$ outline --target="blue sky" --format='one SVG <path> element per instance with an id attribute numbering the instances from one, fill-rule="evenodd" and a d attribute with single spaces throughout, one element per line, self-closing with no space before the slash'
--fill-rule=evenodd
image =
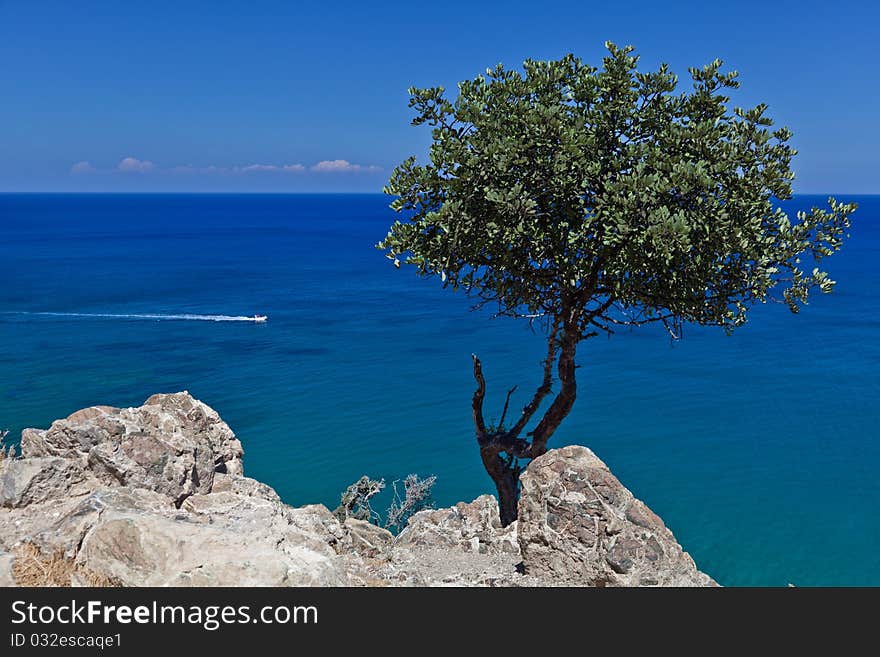
<path id="1" fill-rule="evenodd" d="M 743 106 L 767 101 L 772 116 L 795 131 L 797 193 L 880 193 L 880 27 L 880 10 L 870 2 L 641 2 L 455 2 L 243 2 L 88 2 L 0 0 L 0 191 L 379 191 L 393 166 L 408 155 L 425 153 L 428 130 L 410 127 L 406 88 L 442 84 L 449 88 L 499 62 L 516 67 L 524 58 L 555 58 L 571 51 L 593 64 L 602 57 L 604 40 L 636 45 L 647 67 L 666 60 L 678 74 L 718 57 L 741 73 L 742 88 L 734 100 Z"/>

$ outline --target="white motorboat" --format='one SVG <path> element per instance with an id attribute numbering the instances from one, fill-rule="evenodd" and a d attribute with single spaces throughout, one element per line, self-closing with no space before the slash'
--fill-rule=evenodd
<path id="1" fill-rule="evenodd" d="M 266 322 L 268 318 L 266 315 L 262 315 L 256 314 L 253 317 L 253 321 L 256 322 Z"/>

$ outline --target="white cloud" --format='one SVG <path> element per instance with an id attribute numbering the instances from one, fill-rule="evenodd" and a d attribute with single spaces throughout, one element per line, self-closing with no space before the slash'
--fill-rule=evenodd
<path id="1" fill-rule="evenodd" d="M 235 166 L 231 168 L 217 167 L 212 166 L 202 170 L 205 172 L 236 173 L 271 172 L 279 172 L 296 173 L 305 171 L 306 167 L 301 164 L 284 164 L 280 165 L 256 163 L 244 166 Z"/>
<path id="2" fill-rule="evenodd" d="M 70 172 L 73 174 L 86 174 L 93 173 L 98 170 L 87 161 L 80 161 L 72 166 Z"/>
<path id="3" fill-rule="evenodd" d="M 324 160 L 319 162 L 311 167 L 312 170 L 318 172 L 372 172 L 382 170 L 378 167 L 373 165 L 363 166 L 365 165 L 354 164 L 342 159 Z"/>
<path id="4" fill-rule="evenodd" d="M 141 160 L 131 157 L 126 157 L 120 161 L 117 167 L 118 170 L 124 172 L 141 172 L 141 173 L 153 170 L 155 167 L 151 161 L 145 160 Z"/>
<path id="5" fill-rule="evenodd" d="M 354 164 L 344 160 L 323 160 L 311 166 L 307 166 L 300 163 L 276 164 L 255 163 L 246 165 L 226 166 L 209 165 L 201 167 L 190 164 L 167 167 L 156 166 L 153 162 L 132 157 L 125 157 L 113 168 L 97 168 L 88 161 L 77 162 L 70 169 L 70 174 L 109 173 L 115 172 L 130 173 L 145 173 L 150 172 L 175 175 L 224 175 L 281 173 L 298 174 L 308 171 L 327 173 L 371 172 L 380 171 L 380 166 Z"/>
<path id="6" fill-rule="evenodd" d="M 275 165 L 261 164 L 251 164 L 241 168 L 241 171 L 246 173 L 251 172 L 274 172 L 279 170 L 279 167 Z"/>

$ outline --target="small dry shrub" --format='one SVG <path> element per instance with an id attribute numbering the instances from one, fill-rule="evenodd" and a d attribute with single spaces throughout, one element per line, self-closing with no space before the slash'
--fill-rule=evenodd
<path id="1" fill-rule="evenodd" d="M 8 434 L 8 430 L 0 430 L 0 461 L 6 458 L 15 458 L 15 446 L 11 444 L 7 447 L 4 441 Z"/>
<path id="2" fill-rule="evenodd" d="M 436 481 L 436 476 L 430 476 L 424 479 L 415 474 L 410 474 L 403 481 L 403 495 L 398 489 L 398 480 L 392 483 L 394 498 L 387 512 L 385 527 L 393 532 L 398 533 L 405 527 L 410 517 L 422 510 L 432 508 L 432 489 Z"/>
<path id="3" fill-rule="evenodd" d="M 22 543 L 14 552 L 14 560 L 12 568 L 14 580 L 19 586 L 28 587 L 71 587 L 73 577 L 86 586 L 98 587 L 121 586 L 118 582 L 112 578 L 95 572 L 78 565 L 71 559 L 65 557 L 62 551 L 56 551 L 50 554 L 45 554 L 35 545 L 31 543 Z"/>

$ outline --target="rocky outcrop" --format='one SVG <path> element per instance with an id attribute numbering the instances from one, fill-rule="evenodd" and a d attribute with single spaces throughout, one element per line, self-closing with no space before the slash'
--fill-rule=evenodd
<path id="1" fill-rule="evenodd" d="M 365 586 L 698 585 L 709 584 L 658 517 L 630 494 L 589 450 L 580 447 L 554 450 L 534 461 L 524 475 L 519 523 L 502 528 L 495 499 L 487 494 L 469 503 L 417 513 L 399 536 L 361 520 L 339 521 L 324 505 L 289 507 L 270 486 L 243 475 L 241 443 L 214 410 L 184 392 L 151 397 L 138 408 L 91 407 L 54 422 L 48 430 L 27 429 L 22 433 L 22 458 L 0 460 L 0 585 L 18 584 L 156 586 Z M 52 580 L 41 581 L 44 572 L 52 572 Z"/>
<path id="2" fill-rule="evenodd" d="M 154 490 L 173 498 L 178 503 L 193 493 L 210 493 L 215 473 L 242 475 L 242 447 L 229 427 L 214 410 L 183 391 L 175 394 L 151 396 L 141 407 L 120 409 L 106 406 L 91 407 L 76 412 L 65 419 L 54 422 L 48 430 L 27 429 L 22 432 L 21 451 L 24 458 L 47 456 L 60 457 L 78 462 L 104 484 L 110 486 L 119 485 Z"/>
<path id="3" fill-rule="evenodd" d="M 518 537 L 525 573 L 550 583 L 583 586 L 703 586 L 715 584 L 710 578 L 698 570 L 690 556 L 683 550 L 663 521 L 621 484 L 598 457 L 585 447 L 572 446 L 550 451 L 534 460 L 521 478 L 522 492 L 519 504 Z"/>
<path id="4" fill-rule="evenodd" d="M 91 572 L 101 573 L 124 586 L 333 586 L 347 583 L 334 563 L 335 551 L 317 536 L 304 533 L 287 521 L 285 506 L 257 498 L 246 498 L 227 493 L 191 496 L 185 503 L 186 513 L 176 512 L 173 508 L 157 513 L 148 498 L 127 498 L 115 495 L 104 501 L 100 491 L 84 504 L 102 504 L 100 517 L 86 535 L 76 556 L 76 564 Z"/>
<path id="5" fill-rule="evenodd" d="M 516 523 L 506 528 L 502 528 L 496 499 L 490 495 L 482 495 L 469 504 L 461 502 L 450 508 L 422 511 L 414 515 L 397 539 L 396 546 L 427 547 L 484 554 L 504 554 L 519 555 Z"/>
<path id="6" fill-rule="evenodd" d="M 527 585 L 534 582 L 524 580 L 517 567 L 520 558 L 516 535 L 516 524 L 502 529 L 496 498 L 484 494 L 470 503 L 459 503 L 452 507 L 421 511 L 410 518 L 407 526 L 377 559 L 368 563 L 373 580 L 401 586 L 504 586 Z"/>
<path id="7" fill-rule="evenodd" d="M 0 587 L 8 587 L 15 586 L 16 582 L 13 573 L 14 558 L 11 554 L 0 552 Z"/>
<path id="8" fill-rule="evenodd" d="M 368 557 L 378 557 L 394 543 L 394 536 L 390 531 L 366 521 L 353 518 L 347 518 L 344 523 L 345 529 L 349 532 L 351 540 L 351 547 L 357 554 Z"/>
<path id="9" fill-rule="evenodd" d="M 12 459 L 4 460 L 5 467 L 0 485 L 0 506 L 16 508 L 76 494 L 77 490 L 87 491 L 89 477 L 78 462 L 58 457 L 39 457 L 27 459 Z"/>
<path id="10" fill-rule="evenodd" d="M 241 443 L 213 409 L 185 393 L 152 396 L 139 408 L 92 407 L 75 413 L 45 430 L 26 429 L 22 436 L 22 458 L 0 460 L 0 544 L 1 568 L 25 547 L 69 561 L 71 584 L 87 583 L 77 578 L 87 572 L 90 578 L 125 586 L 315 585 L 330 586 L 352 583 L 345 557 L 336 552 L 352 545 L 348 533 L 325 507 L 318 505 L 296 509 L 286 506 L 270 486 L 243 476 Z"/>

